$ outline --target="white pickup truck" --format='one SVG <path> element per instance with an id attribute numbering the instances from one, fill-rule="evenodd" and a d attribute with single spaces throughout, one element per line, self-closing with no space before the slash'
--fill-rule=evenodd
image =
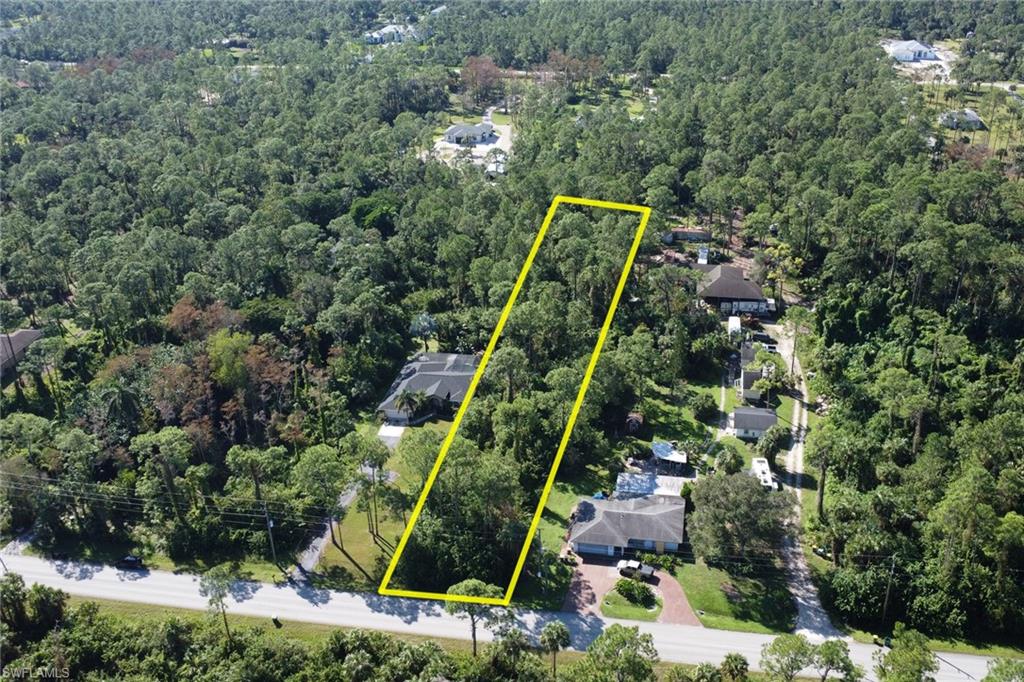
<path id="1" fill-rule="evenodd" d="M 638 577 L 645 581 L 653 576 L 655 571 L 654 567 L 642 563 L 636 560 L 620 560 L 616 566 L 620 575 L 627 577 Z"/>

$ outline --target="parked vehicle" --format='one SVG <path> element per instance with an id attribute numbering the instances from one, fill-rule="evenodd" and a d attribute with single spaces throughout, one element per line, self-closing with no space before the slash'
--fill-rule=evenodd
<path id="1" fill-rule="evenodd" d="M 132 555 L 128 555 L 118 560 L 115 564 L 116 568 L 124 570 L 144 570 L 145 566 L 143 560 L 139 557 Z"/>
<path id="2" fill-rule="evenodd" d="M 636 560 L 620 560 L 617 564 L 617 568 L 620 575 L 627 577 L 638 577 L 645 580 L 653 576 L 655 571 L 654 567 L 642 563 Z"/>

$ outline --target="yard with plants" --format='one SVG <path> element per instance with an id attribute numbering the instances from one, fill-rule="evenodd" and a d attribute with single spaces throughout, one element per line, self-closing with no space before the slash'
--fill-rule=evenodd
<path id="1" fill-rule="evenodd" d="M 645 621 L 651 622 L 656 621 L 661 612 L 663 604 L 661 597 L 657 597 L 653 608 L 645 607 L 631 602 L 616 591 L 611 591 L 603 598 L 601 606 L 601 613 L 605 616 L 611 618 Z"/>
<path id="2" fill-rule="evenodd" d="M 663 602 L 647 584 L 638 580 L 629 578 L 624 578 L 617 581 L 615 587 L 604 596 L 601 606 L 601 611 L 606 617 L 647 621 L 655 621 L 662 610 Z"/>
<path id="3" fill-rule="evenodd" d="M 112 565 L 121 558 L 129 554 L 141 557 L 148 569 L 199 574 L 221 563 L 228 563 L 238 578 L 268 582 L 280 581 L 284 576 L 283 568 L 290 564 L 291 558 L 283 548 L 279 556 L 281 563 L 280 568 L 269 561 L 227 556 L 217 556 L 197 557 L 189 561 L 173 559 L 165 554 L 147 549 L 144 545 L 125 538 L 109 536 L 95 539 L 87 543 L 75 538 L 59 538 L 50 546 L 43 548 L 29 544 L 24 551 L 25 555 L 47 557 L 66 557 L 79 561 Z"/>
<path id="4" fill-rule="evenodd" d="M 1006 150 L 1010 146 L 1019 144 L 1022 138 L 1021 126 L 1015 122 L 1015 115 L 1024 105 L 1013 101 L 1010 92 L 996 85 L 981 85 L 975 88 L 963 85 L 928 84 L 921 85 L 924 97 L 936 117 L 949 110 L 973 109 L 981 118 L 985 125 L 984 130 L 954 130 L 938 126 L 947 144 L 967 139 L 970 144 L 984 145 L 994 151 Z"/>
<path id="5" fill-rule="evenodd" d="M 795 625 L 796 609 L 788 589 L 781 565 L 750 569 L 750 573 L 730 572 L 718 567 L 712 567 L 699 560 L 695 563 L 680 562 L 673 573 L 683 588 L 689 602 L 705 626 L 720 629 L 770 634 L 790 632 Z"/>

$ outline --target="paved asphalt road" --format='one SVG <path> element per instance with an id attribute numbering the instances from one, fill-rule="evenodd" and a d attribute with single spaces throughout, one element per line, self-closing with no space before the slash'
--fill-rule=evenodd
<path id="1" fill-rule="evenodd" d="M 469 639 L 469 628 L 467 623 L 446 614 L 440 602 L 384 597 L 369 593 L 349 593 L 316 589 L 304 584 L 276 586 L 262 583 L 237 582 L 228 611 L 234 614 L 270 617 L 275 615 L 283 620 L 303 621 L 350 627 L 357 627 L 443 638 Z M 28 556 L 3 555 L 0 570 L 18 572 L 29 583 L 40 583 L 80 596 L 146 603 L 171 607 L 205 609 L 206 601 L 199 593 L 197 576 L 157 571 L 147 572 L 119 571 L 113 568 L 77 562 L 56 562 Z M 534 638 L 546 622 L 561 620 L 569 627 L 574 648 L 583 649 L 609 624 L 615 622 L 639 626 L 640 630 L 651 634 L 662 660 L 687 663 L 718 662 L 729 652 L 741 652 L 757 668 L 762 645 L 771 640 L 770 636 L 669 624 L 616 621 L 589 615 L 535 611 L 519 611 L 521 627 Z M 936 677 L 939 682 L 961 682 L 972 679 L 980 680 L 986 672 L 987 658 L 958 654 L 941 654 L 942 666 Z M 877 648 L 869 645 L 850 643 L 853 659 L 868 671 L 868 679 L 874 679 L 871 656 Z M 490 640 L 489 632 L 481 632 L 480 640 Z"/>

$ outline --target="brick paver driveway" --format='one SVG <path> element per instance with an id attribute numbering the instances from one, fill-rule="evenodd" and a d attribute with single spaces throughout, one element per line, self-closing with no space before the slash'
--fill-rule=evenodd
<path id="1" fill-rule="evenodd" d="M 619 577 L 615 565 L 619 558 L 582 556 L 573 575 L 569 590 L 564 601 L 562 610 L 567 612 L 600 614 L 600 601 L 607 592 L 613 588 Z"/>
<path id="2" fill-rule="evenodd" d="M 578 564 L 562 607 L 563 611 L 584 614 L 589 613 L 600 615 L 600 604 L 605 594 L 613 588 L 619 576 L 615 566 L 620 557 L 597 557 L 585 555 Z M 674 577 L 659 569 L 650 583 L 662 596 L 664 607 L 658 619 L 659 622 L 701 626 L 700 622 L 687 600 L 682 588 Z"/>
<path id="3" fill-rule="evenodd" d="M 695 626 L 703 626 L 691 607 L 681 586 L 675 577 L 659 569 L 656 573 L 651 583 L 661 594 L 663 601 L 663 609 L 658 618 L 658 622 L 690 625 Z"/>

